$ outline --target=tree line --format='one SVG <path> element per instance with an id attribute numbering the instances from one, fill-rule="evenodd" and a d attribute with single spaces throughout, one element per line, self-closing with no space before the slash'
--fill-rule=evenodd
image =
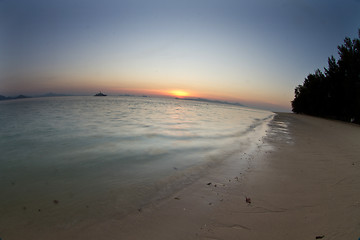
<path id="1" fill-rule="evenodd" d="M 351 40 L 348 36 L 344 39 L 344 43 L 338 47 L 339 60 L 337 60 L 332 56 L 328 58 L 328 66 L 323 72 L 318 69 L 313 74 L 309 74 L 305 79 L 303 85 L 298 85 L 295 89 L 295 98 L 291 103 L 293 113 L 300 113 L 352 122 L 360 123 L 360 38 L 360 28 L 358 34 L 359 38 Z"/>

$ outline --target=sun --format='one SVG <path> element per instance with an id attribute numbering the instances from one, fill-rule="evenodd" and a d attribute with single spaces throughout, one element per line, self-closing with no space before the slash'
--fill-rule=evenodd
<path id="1" fill-rule="evenodd" d="M 189 96 L 189 93 L 185 91 L 181 90 L 173 90 L 169 91 L 169 94 L 173 95 L 180 98 L 184 97 Z"/>

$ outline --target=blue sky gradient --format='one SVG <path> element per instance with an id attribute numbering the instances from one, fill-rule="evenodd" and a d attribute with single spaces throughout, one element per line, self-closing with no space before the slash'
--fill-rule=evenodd
<path id="1" fill-rule="evenodd" d="M 217 0 L 167 1 L 155 0 L 116 1 L 72 0 L 59 1 L 31 0 L 1 0 L 0 5 L 0 94 L 6 95 L 27 94 L 37 94 L 43 92 L 56 92 L 80 94 L 90 94 L 101 89 L 111 94 L 138 92 L 151 93 L 159 93 L 178 88 L 198 97 L 206 97 L 243 102 L 247 105 L 277 110 L 282 109 L 289 110 L 295 86 L 302 83 L 305 77 L 316 69 L 326 67 L 328 58 L 332 55 L 337 56 L 337 45 L 341 44 L 346 36 L 355 38 L 360 24 L 360 1 L 352 0 L 334 1 L 316 0 L 295 0 L 291 1 L 277 0 L 267 1 L 263 0 L 247 1 Z"/>

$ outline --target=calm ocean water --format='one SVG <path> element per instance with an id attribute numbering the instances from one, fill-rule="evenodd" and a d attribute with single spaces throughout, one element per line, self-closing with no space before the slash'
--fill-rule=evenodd
<path id="1" fill-rule="evenodd" d="M 59 97 L 57 98 L 40 98 L 6 101 L 0 102 L 0 196 L 0 234 L 25 227 L 34 228 L 39 225 L 60 228 L 70 228 L 78 223 L 92 219 L 112 218 L 120 217 L 145 205 L 150 201 L 166 196 L 176 189 L 191 182 L 230 155 L 248 150 L 253 142 L 264 136 L 267 124 L 274 117 L 272 112 L 256 110 L 229 105 L 161 98 L 119 97 Z"/>

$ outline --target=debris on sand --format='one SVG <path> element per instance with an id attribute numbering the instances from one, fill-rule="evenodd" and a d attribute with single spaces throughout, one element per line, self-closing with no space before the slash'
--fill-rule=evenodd
<path id="1" fill-rule="evenodd" d="M 250 197 L 246 197 L 245 201 L 246 199 L 246 203 L 251 204 L 251 198 Z"/>

